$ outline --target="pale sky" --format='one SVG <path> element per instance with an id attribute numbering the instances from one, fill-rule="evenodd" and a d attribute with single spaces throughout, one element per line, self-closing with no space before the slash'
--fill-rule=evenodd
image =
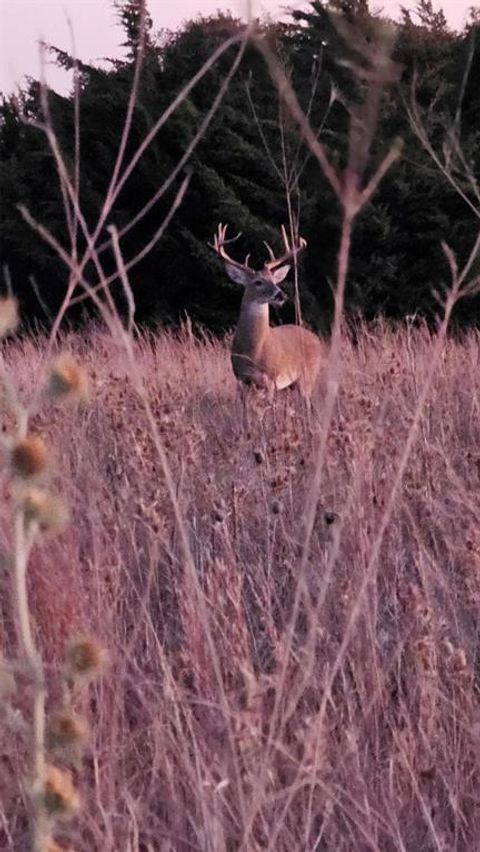
<path id="1" fill-rule="evenodd" d="M 72 41 L 69 20 L 74 33 L 76 56 L 85 61 L 99 61 L 104 57 L 121 56 L 119 45 L 124 35 L 116 21 L 115 11 L 110 0 L 0 0 L 0 91 L 7 92 L 13 91 L 26 75 L 40 78 L 38 41 L 42 39 L 72 53 Z M 156 29 L 176 29 L 184 20 L 188 20 L 200 13 L 206 15 L 228 10 L 239 16 L 244 16 L 248 0 L 150 0 L 148 6 Z M 468 9 L 474 4 L 474 0 L 432 0 L 436 9 L 442 7 L 452 28 L 461 29 L 467 17 Z M 275 18 L 286 6 L 297 8 L 309 5 L 299 0 L 251 0 L 254 14 L 269 13 Z M 60 70 L 48 65 L 46 70 L 47 82 L 56 90 L 66 92 L 70 88 L 68 76 Z M 413 9 L 417 3 L 408 0 L 371 0 L 371 8 L 380 7 L 393 17 L 397 17 L 400 5 Z"/>

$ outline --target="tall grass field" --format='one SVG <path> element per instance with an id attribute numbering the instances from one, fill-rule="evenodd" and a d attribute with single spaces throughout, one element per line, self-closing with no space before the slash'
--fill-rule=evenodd
<path id="1" fill-rule="evenodd" d="M 72 762 L 82 804 L 80 815 L 60 826 L 52 849 L 188 852 L 195 850 L 315 850 L 329 852 L 476 850 L 480 833 L 480 700 L 478 642 L 480 607 L 480 341 L 478 333 L 445 342 L 428 394 L 420 401 L 436 340 L 425 328 L 393 330 L 382 324 L 360 329 L 355 347 L 346 337 L 341 340 L 340 388 L 326 441 L 321 426 L 326 385 L 321 383 L 310 411 L 293 390 L 277 394 L 274 404 L 254 394 L 244 408 L 231 372 L 227 343 L 193 337 L 192 330 L 141 337 L 133 344 L 135 361 L 144 381 L 145 399 L 130 381 L 124 353 L 103 330 L 63 336 L 60 348 L 73 354 L 90 375 L 90 399 L 74 407 L 46 400 L 32 412 L 30 427 L 50 447 L 53 483 L 69 504 L 72 520 L 56 538 L 46 534 L 30 553 L 28 589 L 34 632 L 43 657 L 48 690 L 47 717 L 61 698 L 59 673 L 67 644 L 75 636 L 94 636 L 109 652 L 102 675 L 78 699 L 91 732 L 83 760 Z M 0 834 L 5 851 L 29 849 L 26 744 L 14 721 L 30 709 L 21 669 L 16 675 L 19 693 L 8 698 L 10 724 L 1 728 Z M 44 342 L 39 338 L 8 343 L 4 357 L 25 405 L 37 391 L 44 367 Z M 3 465 L 0 538 L 2 647 L 14 651 L 9 562 L 12 535 L 9 470 Z M 1 412 L 4 435 L 12 424 Z M 163 464 L 174 488 L 173 502 Z"/>

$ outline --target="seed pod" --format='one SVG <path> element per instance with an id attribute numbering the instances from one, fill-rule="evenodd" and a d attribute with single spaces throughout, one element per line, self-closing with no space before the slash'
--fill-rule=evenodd
<path id="1" fill-rule="evenodd" d="M 68 709 L 63 709 L 54 713 L 48 721 L 47 728 L 47 741 L 48 747 L 55 751 L 76 753 L 80 752 L 88 739 L 89 731 L 88 725 L 85 719 Z"/>
<path id="2" fill-rule="evenodd" d="M 75 360 L 72 356 L 66 354 L 58 357 L 52 364 L 48 380 L 47 391 L 53 398 L 60 399 L 68 398 L 85 399 L 88 394 L 88 379 L 85 370 Z"/>
<path id="3" fill-rule="evenodd" d="M 49 461 L 47 448 L 42 438 L 33 434 L 22 439 L 15 444 L 11 451 L 11 465 L 13 473 L 21 478 L 26 479 L 36 476 L 42 473 L 46 470 Z"/>
<path id="4" fill-rule="evenodd" d="M 61 498 L 55 496 L 44 490 L 35 488 L 29 488 L 21 497 L 19 501 L 19 506 L 24 512 L 25 522 L 27 527 L 33 523 L 37 523 L 42 532 L 58 531 L 63 529 L 68 522 L 69 518 L 69 513 L 65 504 Z"/>
<path id="5" fill-rule="evenodd" d="M 41 788 L 41 802 L 48 815 L 58 817 L 67 816 L 78 810 L 80 803 L 79 796 L 73 784 L 70 772 L 62 770 L 55 766 L 51 765 L 46 767 L 45 774 Z"/>
<path id="6" fill-rule="evenodd" d="M 106 650 L 98 644 L 95 640 L 87 638 L 81 638 L 73 641 L 67 649 L 66 658 L 67 667 L 71 676 L 75 678 L 92 677 L 98 674 L 105 665 L 107 658 Z"/>

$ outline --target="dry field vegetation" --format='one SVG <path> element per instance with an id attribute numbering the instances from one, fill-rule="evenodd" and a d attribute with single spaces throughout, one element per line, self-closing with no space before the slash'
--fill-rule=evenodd
<path id="1" fill-rule="evenodd" d="M 76 635 L 94 635 L 110 652 L 104 675 L 77 698 L 91 730 L 83 762 L 72 761 L 83 808 L 63 834 L 74 850 L 293 850 L 404 851 L 476 850 L 480 833 L 480 696 L 478 646 L 480 587 L 480 337 L 472 332 L 460 342 L 446 341 L 400 483 L 391 496 L 436 342 L 426 329 L 393 330 L 381 325 L 361 330 L 356 348 L 345 337 L 341 345 L 341 381 L 320 478 L 317 474 L 324 388 L 320 389 L 311 415 L 295 392 L 279 393 L 273 407 L 261 399 L 251 399 L 245 426 L 225 344 L 183 333 L 139 338 L 134 349 L 158 429 L 157 435 L 131 382 L 122 350 L 101 330 L 63 337 L 60 344 L 85 366 L 92 384 L 89 400 L 78 408 L 47 401 L 31 416 L 31 430 L 45 439 L 53 455 L 55 487 L 67 499 L 73 517 L 65 532 L 33 549 L 29 569 L 30 603 L 49 685 L 47 716 L 59 702 L 59 672 L 66 642 Z M 24 739 L 10 727 L 2 739 L 1 826 L 3 849 L 28 849 L 25 795 L 17 781 L 27 774 Z M 25 404 L 38 387 L 44 363 L 43 340 L 10 342 L 4 356 Z M 2 571 L 2 642 L 14 653 L 9 571 Z M 11 551 L 11 525 L 2 509 L 0 546 L 3 556 Z M 162 444 L 176 491 L 173 507 L 158 452 Z M 317 511 L 307 548 L 305 520 L 314 504 Z M 9 492 L 8 470 L 2 473 L 3 507 Z M 28 691 L 13 702 L 28 707 Z"/>
<path id="2" fill-rule="evenodd" d="M 188 325 L 177 333 L 134 334 L 134 299 L 117 229 L 108 226 L 117 271 L 107 279 L 98 245 L 124 181 L 166 117 L 160 119 L 128 164 L 124 162 L 142 60 L 141 48 L 115 170 L 96 227 L 90 232 L 81 212 L 79 134 L 73 179 L 59 148 L 50 119 L 46 90 L 42 90 L 45 131 L 55 158 L 65 203 L 67 240 L 60 244 L 25 207 L 19 212 L 66 266 L 66 295 L 48 338 L 20 336 L 1 341 L 0 512 L 0 847 L 11 852 L 257 852 L 475 852 L 480 834 L 480 334 L 472 331 L 457 339 L 446 334 L 456 301 L 475 292 L 480 233 L 468 257 L 457 263 L 454 248 L 443 246 L 451 277 L 437 331 L 410 324 L 358 326 L 355 346 L 344 330 L 343 313 L 353 222 L 402 152 L 397 140 L 372 172 L 367 163 L 384 86 L 396 79 L 391 28 L 379 27 L 379 46 L 352 40 L 371 75 L 359 71 L 364 100 L 351 110 L 350 152 L 342 173 L 333 165 L 307 121 L 279 63 L 251 24 L 238 39 L 237 64 L 250 37 L 264 54 L 287 110 L 299 126 L 343 210 L 329 359 L 311 410 L 295 391 L 281 391 L 272 402 L 254 393 L 243 407 L 229 363 L 229 342 L 195 336 Z M 94 304 L 103 323 L 77 334 L 59 331 L 63 316 L 81 288 Z M 0 336 L 16 324 L 12 297 L 0 301 Z M 128 317 L 118 317 L 110 290 L 113 280 L 123 288 Z M 163 233 L 188 187 L 187 175 L 167 217 L 144 253 Z M 439 163 L 449 181 L 466 198 L 455 168 Z M 91 390 L 82 401 L 59 400 L 83 389 L 85 370 Z M 85 281 L 84 271 L 90 261 L 98 280 Z M 350 28 L 339 18 L 339 32 L 353 40 Z M 412 119 L 420 139 L 423 130 L 416 112 Z M 88 248 L 79 260 L 79 234 Z M 448 143 L 459 145 L 452 126 Z"/>

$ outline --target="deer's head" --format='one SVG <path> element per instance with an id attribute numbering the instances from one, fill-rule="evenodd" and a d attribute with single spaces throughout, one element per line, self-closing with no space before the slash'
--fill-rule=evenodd
<path id="1" fill-rule="evenodd" d="M 297 245 L 291 246 L 288 240 L 284 226 L 282 229 L 282 235 L 286 251 L 277 259 L 268 243 L 265 243 L 270 258 L 261 269 L 256 270 L 249 266 L 249 254 L 243 263 L 234 260 L 226 253 L 225 246 L 239 239 L 241 233 L 230 239 L 226 238 L 227 225 L 219 224 L 217 232 L 214 237 L 213 247 L 224 261 L 226 271 L 231 280 L 245 287 L 251 302 L 258 304 L 272 304 L 280 307 L 285 301 L 287 297 L 283 290 L 279 286 L 286 277 L 290 269 L 289 261 L 306 246 L 306 241 L 301 237 Z"/>

